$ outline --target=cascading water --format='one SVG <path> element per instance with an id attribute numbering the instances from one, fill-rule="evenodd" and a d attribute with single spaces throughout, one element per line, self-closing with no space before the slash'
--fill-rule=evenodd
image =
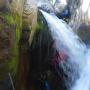
<path id="1" fill-rule="evenodd" d="M 79 78 L 76 79 L 78 80 L 75 80 L 74 84 L 67 89 L 70 90 L 90 90 L 90 76 L 89 78 L 90 74 L 90 50 L 87 49 L 85 45 L 79 38 L 66 23 L 59 19 L 54 15 L 51 15 L 41 10 L 40 10 L 44 16 L 47 22 L 51 32 L 52 36 L 55 41 L 55 44 L 56 48 L 58 51 L 61 50 L 61 47 L 64 52 L 67 52 L 65 53 L 69 56 L 69 60 L 72 61 L 73 61 L 73 63 L 72 67 L 68 67 L 71 68 L 73 68 L 75 63 L 77 63 L 79 67 L 78 67 L 77 71 L 79 71 Z M 73 80 L 74 75 L 73 74 L 71 75 L 69 74 Z M 61 43 L 64 47 L 63 48 L 61 46 Z M 67 69 L 63 70 L 68 73 L 66 70 Z M 68 82 L 66 83 L 68 83 L 72 82 L 70 81 Z M 66 64 L 68 64 L 67 62 Z"/>
<path id="2" fill-rule="evenodd" d="M 70 89 L 73 90 L 90 90 L 90 50 L 88 50 L 87 54 L 86 63 L 84 67 L 82 68 L 82 72 L 80 74 L 80 78 L 76 81 L 75 85 Z"/>
<path id="3" fill-rule="evenodd" d="M 82 43 L 78 36 L 74 34 L 70 27 L 62 20 L 58 19 L 55 15 L 51 15 L 43 11 L 41 11 L 46 19 L 49 27 L 50 27 L 51 32 L 52 36 L 55 41 L 56 45 L 56 47 L 59 51 L 61 49 L 60 46 L 62 42 L 63 46 L 67 48 L 67 50 L 65 50 L 65 51 L 70 58 L 73 59 L 73 56 L 75 60 L 80 59 L 82 60 L 84 53 L 85 55 L 86 47 L 83 42 Z"/>

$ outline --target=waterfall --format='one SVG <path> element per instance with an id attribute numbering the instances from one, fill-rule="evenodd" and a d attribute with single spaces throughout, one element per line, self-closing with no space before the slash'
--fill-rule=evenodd
<path id="1" fill-rule="evenodd" d="M 71 68 L 73 68 L 75 62 L 79 65 L 80 69 L 79 68 L 77 69 L 79 72 L 79 78 L 76 80 L 75 81 L 73 85 L 68 88 L 68 90 L 90 90 L 90 76 L 89 78 L 90 74 L 90 50 L 86 48 L 85 44 L 80 40 L 80 39 L 72 30 L 63 20 L 58 19 L 55 15 L 49 14 L 41 10 L 40 10 L 44 16 L 48 24 L 49 28 L 51 32 L 51 34 L 54 40 L 55 40 L 55 44 L 56 48 L 58 51 L 62 49 L 69 57 L 69 60 L 73 61 L 73 63 L 72 67 L 68 67 Z M 63 48 L 61 45 L 61 44 L 64 46 Z M 72 78 L 74 77 L 72 73 Z M 72 82 L 70 81 L 68 82 L 66 83 L 68 83 Z M 65 72 L 69 73 L 66 71 L 65 71 Z"/>
<path id="2" fill-rule="evenodd" d="M 77 59 L 75 60 L 80 59 L 82 60 L 83 58 L 84 53 L 85 55 L 86 47 L 85 45 L 80 39 L 72 30 L 63 20 L 58 19 L 55 15 L 51 15 L 43 11 L 41 11 L 43 14 L 48 24 L 48 25 L 50 28 L 52 36 L 55 41 L 56 45 L 56 47 L 59 51 L 61 48 L 60 46 L 62 42 L 63 46 L 67 48 L 67 50 L 65 51 L 68 55 L 69 57 L 70 55 L 71 60 L 74 56 L 74 59 Z"/>
<path id="3" fill-rule="evenodd" d="M 86 64 L 83 68 L 82 72 L 80 72 L 80 78 L 76 81 L 75 85 L 70 89 L 73 90 L 90 90 L 90 51 L 89 49 L 87 53 Z"/>

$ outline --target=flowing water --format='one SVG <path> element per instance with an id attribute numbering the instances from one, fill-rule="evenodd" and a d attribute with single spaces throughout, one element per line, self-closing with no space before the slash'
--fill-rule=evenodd
<path id="1" fill-rule="evenodd" d="M 72 29 L 62 20 L 58 19 L 55 15 L 49 15 L 48 13 L 41 11 L 46 19 L 49 27 L 50 27 L 51 32 L 52 36 L 55 41 L 56 45 L 56 47 L 59 51 L 61 49 L 60 46 L 62 42 L 63 46 L 64 46 L 68 49 L 65 51 L 68 55 L 68 57 L 69 55 L 72 60 L 72 57 L 76 58 L 77 61 L 78 57 L 80 59 L 82 59 L 82 56 L 85 54 L 86 48 L 85 44 L 81 41 L 79 37 L 73 33 Z"/>
<path id="2" fill-rule="evenodd" d="M 58 51 L 61 50 L 61 42 L 63 46 L 62 49 L 69 57 L 69 60 L 73 61 L 73 66 L 75 62 L 79 65 L 79 68 L 77 69 L 79 72 L 79 78 L 76 80 L 75 80 L 74 84 L 67 90 L 90 90 L 90 76 L 89 78 L 90 74 L 90 51 L 80 39 L 72 30 L 65 22 L 59 19 L 54 15 L 51 15 L 41 10 L 41 11 L 45 18 L 47 22 L 51 32 L 51 34 L 54 40 L 55 40 L 55 44 L 56 48 Z M 72 73 L 72 78 L 74 77 Z M 71 68 L 73 68 L 72 66 Z M 68 83 L 70 83 L 69 81 Z"/>
<path id="3" fill-rule="evenodd" d="M 72 90 L 90 90 L 90 51 L 89 49 L 87 53 L 86 64 L 83 68 L 81 74 L 80 72 L 80 77 L 75 84 L 71 89 Z"/>

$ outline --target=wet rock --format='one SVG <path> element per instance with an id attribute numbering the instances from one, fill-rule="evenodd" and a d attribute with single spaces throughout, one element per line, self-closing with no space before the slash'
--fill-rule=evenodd
<path id="1" fill-rule="evenodd" d="M 9 75 L 5 75 L 7 76 L 2 80 L 0 80 L 0 90 L 13 90 L 12 83 L 10 79 Z"/>
<path id="2" fill-rule="evenodd" d="M 70 10 L 71 14 L 73 14 L 77 8 L 79 8 L 82 2 L 80 1 L 82 0 L 67 0 L 67 4 Z"/>
<path id="3" fill-rule="evenodd" d="M 38 8 L 43 10 L 49 13 L 54 13 L 55 12 L 54 9 L 53 5 L 48 1 L 46 2 L 38 2 Z"/>
<path id="4" fill-rule="evenodd" d="M 69 20 L 71 16 L 70 9 L 67 7 L 66 7 L 60 12 L 56 12 L 57 17 L 64 20 L 65 21 L 69 21 Z"/>
<path id="5" fill-rule="evenodd" d="M 24 28 L 31 30 L 29 41 L 30 44 L 32 41 L 33 36 L 36 28 L 37 22 L 37 8 L 36 1 L 28 0 L 30 1 L 27 0 L 27 3 L 26 1 L 24 5 L 23 18 L 22 16 L 23 20 L 23 23 L 22 21 L 23 25 L 23 29 Z"/>
<path id="6" fill-rule="evenodd" d="M 84 41 L 84 43 L 88 46 L 90 46 L 90 25 L 87 25 L 84 23 L 82 24 L 81 25 L 77 31 L 78 34 L 82 41 Z"/>
<path id="7" fill-rule="evenodd" d="M 56 0 L 55 5 L 54 3 L 55 12 L 57 13 L 61 13 L 67 5 L 67 0 Z"/>

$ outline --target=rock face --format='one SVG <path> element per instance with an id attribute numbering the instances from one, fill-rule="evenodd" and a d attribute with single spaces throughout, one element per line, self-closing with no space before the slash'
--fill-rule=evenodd
<path id="1" fill-rule="evenodd" d="M 28 0 L 24 3 L 23 14 L 23 18 L 22 16 L 23 20 L 23 24 L 25 24 L 24 26 L 25 28 L 25 25 L 31 29 L 35 29 L 34 28 L 37 22 L 37 6 L 36 1 Z"/>
<path id="2" fill-rule="evenodd" d="M 11 74 L 14 70 L 12 68 L 14 65 L 16 61 L 17 54 L 15 53 L 17 53 L 14 47 L 17 47 L 15 46 L 16 42 L 16 33 L 17 29 L 16 31 L 17 26 L 16 24 L 20 23 L 19 21 L 18 15 L 17 18 L 16 18 L 16 14 L 10 13 L 12 12 L 11 10 L 11 6 L 12 0 L 0 0 L 0 88 L 4 86 L 5 87 L 3 84 L 2 86 L 1 83 L 5 84 L 5 83 L 7 84 L 7 79 L 6 79 L 8 75 L 8 73 L 11 72 Z M 8 90 L 8 89 L 2 89 L 4 90 Z M 18 17 L 18 23 L 17 20 L 15 19 L 17 19 Z M 10 67 L 12 70 L 10 71 Z M 13 6 L 12 10 L 14 8 Z M 15 18 L 12 17 L 14 16 Z M 7 86 L 6 87 L 7 88 Z"/>
<path id="3" fill-rule="evenodd" d="M 15 37 L 15 27 L 13 23 L 12 24 L 13 21 L 12 16 L 11 16 L 9 11 L 5 9 L 5 12 L 2 12 L 0 9 L 0 89 L 3 90 L 13 90 L 9 88 L 11 88 L 11 86 L 10 82 L 11 83 L 9 79 L 7 79 L 9 71 L 10 71 L 9 68 L 8 63 L 12 61 L 11 60 L 14 55 L 13 54 L 13 50 L 12 50 L 14 45 Z M 8 86 L 9 84 L 10 86 Z"/>
<path id="4" fill-rule="evenodd" d="M 52 51 L 53 54 L 53 49 L 50 53 L 49 50 L 50 46 L 52 49 L 52 45 L 53 41 L 51 37 L 50 33 L 48 29 L 47 24 L 44 18 L 40 12 L 38 12 L 38 27 L 36 29 L 36 33 L 35 31 L 34 37 L 32 43 L 30 47 L 30 59 L 29 63 L 30 67 L 29 66 L 28 81 L 27 79 L 28 84 L 28 88 L 27 90 L 31 89 L 38 90 L 42 90 L 46 89 L 44 87 L 45 83 L 44 85 L 45 82 L 44 82 L 46 78 L 46 73 L 49 72 L 49 68 L 50 66 L 48 65 L 52 57 L 51 55 L 50 55 Z M 50 74 L 52 73 L 51 71 Z M 52 75 L 51 77 L 53 78 Z M 52 43 L 49 43 L 50 42 Z"/>
<path id="5" fill-rule="evenodd" d="M 84 23 L 82 24 L 81 25 L 77 31 L 77 33 L 81 39 L 83 41 L 84 41 L 85 44 L 90 47 L 90 25 L 87 25 Z"/>
<path id="6" fill-rule="evenodd" d="M 90 23 L 90 5 L 89 7 L 90 2 L 89 0 L 87 4 L 86 2 L 88 1 L 84 0 L 69 0 L 68 5 L 70 9 L 71 14 L 71 18 L 70 19 L 69 24 L 75 32 L 79 32 L 76 30 L 80 29 L 78 28 L 83 26 L 82 25 L 86 26 L 89 25 Z M 86 25 L 86 24 L 87 24 L 88 25 Z"/>
<path id="7" fill-rule="evenodd" d="M 3 81 L 0 81 L 0 90 L 13 90 L 12 83 L 11 83 L 9 75 L 7 75 Z"/>
<path id="8" fill-rule="evenodd" d="M 67 4 L 70 9 L 70 12 L 73 14 L 78 7 L 79 9 L 79 7 L 81 4 L 82 3 L 81 0 L 67 0 Z"/>
<path id="9" fill-rule="evenodd" d="M 55 11 L 54 10 L 54 6 L 48 1 L 39 1 L 37 7 L 38 5 L 38 8 L 43 10 L 49 13 L 54 13 Z"/>
<path id="10" fill-rule="evenodd" d="M 22 23 L 24 28 L 30 29 L 31 31 L 29 42 L 30 44 L 32 42 L 33 34 L 34 34 L 37 23 L 37 5 L 35 0 L 31 1 L 33 0 L 27 0 L 24 5 L 23 15 L 22 19 L 23 17 L 23 22 Z"/>
<path id="11" fill-rule="evenodd" d="M 23 11 L 23 7 L 25 0 L 8 0 L 11 1 L 11 5 L 10 3 L 11 8 L 10 8 L 13 13 L 16 14 L 16 13 L 20 15 L 22 15 Z"/>

